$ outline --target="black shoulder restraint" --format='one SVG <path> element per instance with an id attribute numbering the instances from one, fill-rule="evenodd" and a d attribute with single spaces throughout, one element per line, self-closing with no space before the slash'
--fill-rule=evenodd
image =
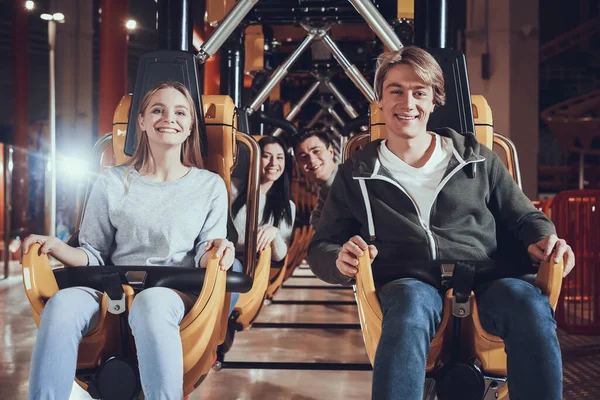
<path id="1" fill-rule="evenodd" d="M 465 303 L 469 300 L 470 294 L 474 287 L 475 281 L 475 271 L 476 267 L 475 264 L 462 261 L 458 261 L 455 263 L 452 280 L 452 286 L 457 303 Z"/>
<path id="2" fill-rule="evenodd" d="M 102 275 L 102 281 L 103 289 L 107 294 L 111 300 L 116 301 L 121 300 L 124 292 L 123 291 L 120 274 L 117 272 L 111 272 Z"/>

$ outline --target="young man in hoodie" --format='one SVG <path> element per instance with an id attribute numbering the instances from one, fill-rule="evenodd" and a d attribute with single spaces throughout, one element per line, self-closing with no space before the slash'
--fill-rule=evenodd
<path id="1" fill-rule="evenodd" d="M 556 334 L 556 325 L 548 298 L 531 284 L 516 277 L 526 273 L 525 261 L 511 255 L 528 252 L 533 261 L 565 258 L 565 276 L 574 267 L 574 254 L 564 240 L 557 238 L 553 224 L 536 209 L 517 186 L 500 160 L 491 150 L 479 145 L 473 133 L 458 133 L 448 128 L 428 132 L 426 127 L 430 114 L 445 101 L 443 73 L 435 60 L 428 52 L 415 47 L 406 47 L 397 52 L 384 53 L 379 57 L 375 80 L 375 89 L 387 130 L 387 139 L 371 142 L 341 166 L 324 207 L 321 221 L 308 250 L 308 261 L 315 274 L 329 283 L 350 284 L 357 272 L 357 257 L 368 249 L 383 313 L 382 333 L 375 358 L 372 395 L 375 400 L 387 399 L 422 400 L 427 356 L 430 343 L 442 318 L 442 296 L 434 286 L 416 278 L 423 272 L 399 266 L 426 260 L 466 260 L 497 261 L 499 278 L 476 286 L 481 323 L 485 330 L 504 339 L 507 354 L 510 400 L 546 399 L 562 400 L 562 370 L 560 349 Z M 390 279 L 390 268 L 394 268 L 396 276 Z"/>
<path id="2" fill-rule="evenodd" d="M 315 230 L 321 217 L 324 205 L 337 172 L 337 166 L 334 160 L 334 156 L 333 147 L 326 133 L 313 131 L 309 131 L 299 138 L 295 148 L 295 157 L 303 172 L 308 178 L 319 185 L 319 193 L 315 209 L 311 212 L 310 221 L 311 225 Z"/>

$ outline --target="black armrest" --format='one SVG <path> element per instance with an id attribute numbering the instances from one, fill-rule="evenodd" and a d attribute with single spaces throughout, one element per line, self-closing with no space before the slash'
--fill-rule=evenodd
<path id="1" fill-rule="evenodd" d="M 99 291 L 104 291 L 102 280 L 102 276 L 114 272 L 118 273 L 121 279 L 121 283 L 130 285 L 135 289 L 141 290 L 152 287 L 166 287 L 184 292 L 199 292 L 202 288 L 206 271 L 202 268 L 163 267 L 145 266 L 102 266 L 100 267 L 78 267 L 60 268 L 53 271 L 60 289 L 76 286 L 90 287 Z M 248 292 L 252 286 L 252 279 L 245 274 L 231 271 L 227 271 L 226 291 L 243 293 Z M 141 272 L 132 279 L 132 274 L 128 274 L 129 271 L 136 272 Z"/>

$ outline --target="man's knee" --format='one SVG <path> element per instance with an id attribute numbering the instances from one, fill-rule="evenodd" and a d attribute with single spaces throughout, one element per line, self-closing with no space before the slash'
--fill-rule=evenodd
<path id="1" fill-rule="evenodd" d="M 401 279 L 384 285 L 378 293 L 381 300 L 384 317 L 384 329 L 389 328 L 393 331 L 397 332 L 404 331 L 421 331 L 425 330 L 434 331 L 441 318 L 442 305 L 442 299 L 436 289 L 429 285 L 420 281 L 413 279 Z"/>
<path id="2" fill-rule="evenodd" d="M 539 335 L 541 331 L 548 330 L 552 331 L 556 329 L 556 325 L 548 298 L 541 293 L 540 289 L 525 281 L 515 278 L 505 278 L 493 283 L 489 290 L 485 293 L 485 301 L 479 303 L 482 312 L 489 312 L 494 315 L 502 317 L 507 323 L 510 330 L 521 335 L 527 335 L 531 334 L 535 336 Z"/>

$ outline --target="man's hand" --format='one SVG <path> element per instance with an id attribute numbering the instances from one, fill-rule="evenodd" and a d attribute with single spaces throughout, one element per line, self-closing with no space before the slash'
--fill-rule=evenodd
<path id="1" fill-rule="evenodd" d="M 343 275 L 350 277 L 354 277 L 358 271 L 357 267 L 358 265 L 358 257 L 362 256 L 364 251 L 369 251 L 370 258 L 372 262 L 379 252 L 374 245 L 367 245 L 365 241 L 360 236 L 356 235 L 344 244 L 336 260 L 336 266 Z"/>
<path id="2" fill-rule="evenodd" d="M 528 247 L 528 251 L 532 260 L 535 262 L 549 261 L 552 256 L 555 262 L 559 262 L 564 257 L 565 257 L 563 277 L 567 276 L 575 266 L 575 256 L 570 246 L 563 239 L 559 239 L 554 233 L 534 244 L 532 244 Z"/>

